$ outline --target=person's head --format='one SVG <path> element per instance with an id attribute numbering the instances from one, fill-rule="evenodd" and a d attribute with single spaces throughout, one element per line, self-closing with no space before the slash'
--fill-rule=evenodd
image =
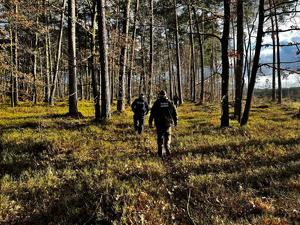
<path id="1" fill-rule="evenodd" d="M 162 98 L 167 98 L 167 94 L 165 90 L 161 90 L 159 93 L 159 96 L 157 97 Z"/>
<path id="2" fill-rule="evenodd" d="M 145 97 L 143 93 L 142 92 L 139 96 L 140 99 L 144 99 L 144 97 Z"/>

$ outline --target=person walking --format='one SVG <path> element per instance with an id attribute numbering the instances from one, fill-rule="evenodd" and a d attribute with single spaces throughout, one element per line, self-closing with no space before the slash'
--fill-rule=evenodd
<path id="1" fill-rule="evenodd" d="M 179 106 L 179 100 L 180 100 L 177 94 L 175 94 L 173 98 L 173 101 L 176 108 Z"/>
<path id="2" fill-rule="evenodd" d="M 164 146 L 166 153 L 167 157 L 171 154 L 170 150 L 171 138 L 171 129 L 172 125 L 177 126 L 177 119 L 178 121 L 176 109 L 173 104 L 168 98 L 166 92 L 163 90 L 159 92 L 158 99 L 155 101 L 151 110 L 149 121 L 149 127 L 152 128 L 153 119 L 156 127 L 157 135 L 158 154 L 161 158 L 163 156 L 162 152 Z"/>
<path id="3" fill-rule="evenodd" d="M 147 115 L 149 111 L 148 103 L 147 103 L 145 99 L 144 94 L 140 94 L 138 98 L 134 100 L 134 101 L 131 106 L 132 110 L 134 113 L 133 120 L 134 118 L 134 128 L 137 133 L 140 134 L 143 132 L 144 128 L 144 123 L 145 115 Z"/>

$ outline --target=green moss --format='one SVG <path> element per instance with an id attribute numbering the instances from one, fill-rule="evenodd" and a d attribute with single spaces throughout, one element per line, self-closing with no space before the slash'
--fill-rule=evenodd
<path id="1" fill-rule="evenodd" d="M 84 101 L 79 103 L 79 110 L 85 117 L 81 119 L 66 118 L 67 104 L 61 103 L 54 107 L 48 107 L 41 104 L 34 106 L 25 102 L 16 108 L 0 107 L 0 126 L 1 130 L 0 145 L 1 152 L 0 191 L 0 223 L 37 223 L 41 221 L 48 221 L 54 224 L 94 223 L 129 224 L 188 224 L 189 220 L 186 209 L 188 198 L 190 215 L 197 223 L 216 224 L 268 224 L 295 223 L 299 214 L 299 191 L 300 121 L 291 117 L 297 111 L 300 105 L 294 103 L 281 106 L 270 104 L 269 108 L 259 108 L 260 102 L 254 105 L 248 126 L 240 128 L 237 121 L 231 121 L 231 128 L 219 129 L 220 108 L 213 105 L 198 106 L 187 104 L 179 108 L 179 125 L 173 129 L 172 142 L 172 157 L 162 160 L 156 156 L 156 135 L 154 129 L 149 129 L 146 120 L 146 132 L 141 136 L 136 136 L 132 127 L 132 113 L 128 108 L 123 114 L 113 113 L 110 121 L 105 126 L 93 122 L 94 110 L 91 102 Z"/>

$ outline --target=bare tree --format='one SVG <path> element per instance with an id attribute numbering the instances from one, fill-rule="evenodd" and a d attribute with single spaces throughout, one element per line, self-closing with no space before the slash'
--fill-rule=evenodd
<path id="1" fill-rule="evenodd" d="M 272 101 L 275 102 L 276 100 L 276 65 L 275 67 L 276 61 L 276 48 L 275 31 L 274 21 L 273 14 L 272 5 L 272 0 L 269 0 L 270 14 L 271 26 L 272 32 L 271 36 L 272 40 L 272 47 L 273 53 L 272 64 L 273 62 L 272 69 Z"/>
<path id="2" fill-rule="evenodd" d="M 109 79 L 108 69 L 107 50 L 107 35 L 106 26 L 105 5 L 105 0 L 100 0 L 98 6 L 98 22 L 99 30 L 98 28 L 99 36 L 99 48 L 100 54 L 101 76 L 101 120 L 104 121 L 108 120 L 110 116 L 110 100 Z"/>
<path id="3" fill-rule="evenodd" d="M 223 33 L 221 41 L 222 49 L 222 94 L 222 98 L 221 102 L 222 106 L 221 125 L 221 127 L 225 127 L 229 126 L 229 114 L 228 95 L 228 91 L 229 73 L 229 69 L 228 48 L 228 43 L 230 27 L 230 0 L 224 0 L 224 18 Z"/>
<path id="4" fill-rule="evenodd" d="M 92 11 L 92 16 L 91 14 L 92 24 L 91 43 L 91 54 L 90 63 L 92 82 L 93 98 L 95 110 L 95 117 L 96 121 L 100 121 L 101 119 L 100 100 L 100 94 L 98 88 L 98 82 L 96 70 L 96 32 L 97 12 L 97 1 L 95 1 L 93 2 Z"/>
<path id="5" fill-rule="evenodd" d="M 77 71 L 76 52 L 76 15 L 75 11 L 76 7 L 76 0 L 68 0 L 68 16 L 69 14 L 68 21 L 68 37 L 69 59 L 69 115 L 74 116 L 78 116 L 78 108 L 77 104 L 78 100 L 77 87 L 77 82 L 76 75 Z"/>
<path id="6" fill-rule="evenodd" d="M 148 88 L 148 104 L 151 105 L 152 93 L 152 89 L 153 65 L 153 25 L 154 21 L 153 8 L 153 0 L 150 0 L 150 54 L 150 69 L 149 73 Z"/>
<path id="7" fill-rule="evenodd" d="M 131 102 L 132 96 L 132 78 L 133 68 L 135 56 L 135 49 L 136 29 L 136 25 L 139 8 L 139 0 L 136 0 L 135 7 L 134 21 L 133 26 L 132 40 L 131 49 L 131 55 L 130 66 L 128 74 L 128 79 L 127 86 L 128 84 L 127 98 L 127 102 L 130 106 Z"/>
<path id="8" fill-rule="evenodd" d="M 259 60 L 261 49 L 263 34 L 263 28 L 265 15 L 264 14 L 264 0 L 260 0 L 259 3 L 259 18 L 257 32 L 256 41 L 255 54 L 253 60 L 253 65 L 252 67 L 250 80 L 248 88 L 247 97 L 244 112 L 240 123 L 241 125 L 242 126 L 247 124 L 249 117 L 250 110 L 254 87 L 255 86 L 256 76 L 258 70 L 259 64 Z"/>
<path id="9" fill-rule="evenodd" d="M 124 11 L 123 25 L 122 29 L 122 33 L 124 41 L 122 48 L 121 46 L 120 58 L 119 83 L 118 95 L 117 106 L 117 110 L 120 112 L 124 110 L 125 106 L 124 100 L 125 96 L 125 76 L 126 72 L 127 52 L 128 30 L 129 24 L 129 20 L 130 6 L 131 0 L 125 0 L 124 3 L 123 7 Z"/>
<path id="10" fill-rule="evenodd" d="M 243 4 L 243 0 L 237 0 L 237 5 L 236 9 L 237 15 L 237 60 L 235 70 L 235 100 L 234 115 L 240 122 L 242 103 L 242 91 L 243 93 L 242 86 L 243 72 L 244 52 L 244 30 L 243 21 L 244 13 Z"/>
<path id="11" fill-rule="evenodd" d="M 199 47 L 200 53 L 199 51 L 200 61 L 200 65 L 201 81 L 200 98 L 200 104 L 203 104 L 204 100 L 204 58 L 203 43 L 201 34 L 200 29 L 200 23 L 199 19 L 197 19 L 197 16 L 196 9 L 193 7 L 194 16 L 196 21 L 196 25 L 198 40 Z M 204 22 L 202 21 L 200 22 L 202 23 Z M 203 13 L 202 14 L 203 16 Z"/>
<path id="12" fill-rule="evenodd" d="M 181 77 L 181 68 L 180 51 L 179 34 L 178 20 L 177 13 L 177 0 L 173 0 L 174 15 L 175 23 L 175 31 L 176 49 L 176 55 L 177 73 L 177 80 L 178 90 L 179 104 L 182 104 L 183 102 L 182 88 Z"/>
<path id="13" fill-rule="evenodd" d="M 279 30 L 278 19 L 276 5 L 274 0 L 271 1 L 273 1 L 274 13 L 275 30 L 276 40 L 277 50 L 276 48 L 277 58 L 277 75 L 278 83 L 277 100 L 278 104 L 281 104 L 282 102 L 282 93 L 281 76 L 281 68 L 280 51 L 280 47 Z"/>
<path id="14" fill-rule="evenodd" d="M 54 103 L 54 97 L 56 89 L 58 77 L 60 64 L 61 58 L 62 41 L 63 37 L 63 33 L 64 15 L 64 11 L 66 3 L 66 0 L 64 0 L 63 3 L 63 5 L 61 11 L 60 28 L 58 43 L 57 47 L 56 58 L 56 63 L 53 78 L 53 82 L 51 88 L 50 94 L 50 98 L 49 102 L 53 107 Z"/>
<path id="15" fill-rule="evenodd" d="M 190 60 L 190 96 L 192 101 L 195 102 L 196 100 L 196 79 L 195 56 L 194 38 L 193 31 L 193 21 L 192 17 L 191 8 L 190 4 L 188 4 L 189 23 L 190 35 L 189 40 L 190 38 L 190 55 L 191 53 Z"/>

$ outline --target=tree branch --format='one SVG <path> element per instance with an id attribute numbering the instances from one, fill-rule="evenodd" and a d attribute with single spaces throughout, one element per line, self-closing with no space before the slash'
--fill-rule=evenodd
<path id="1" fill-rule="evenodd" d="M 292 28 L 284 30 L 279 29 L 278 32 L 283 32 L 281 33 L 285 32 L 296 31 L 300 31 L 300 28 L 296 27 L 294 28 Z M 273 33 L 273 31 L 265 31 L 263 32 L 264 34 L 269 33 Z"/>
<path id="2" fill-rule="evenodd" d="M 300 71 L 292 70 L 290 69 L 280 68 L 280 70 L 285 71 L 292 73 L 299 74 L 300 76 Z M 275 66 L 269 65 L 271 64 L 267 64 L 263 63 L 265 64 L 260 64 L 260 68 L 262 66 L 270 67 L 268 68 L 274 68 L 278 70 L 279 69 Z"/>
<path id="3" fill-rule="evenodd" d="M 296 2 L 297 4 L 298 0 L 291 0 L 293 1 L 289 1 L 281 2 L 277 4 L 276 5 L 266 9 L 263 11 L 268 11 L 278 7 L 282 5 L 284 5 L 294 3 Z"/>

